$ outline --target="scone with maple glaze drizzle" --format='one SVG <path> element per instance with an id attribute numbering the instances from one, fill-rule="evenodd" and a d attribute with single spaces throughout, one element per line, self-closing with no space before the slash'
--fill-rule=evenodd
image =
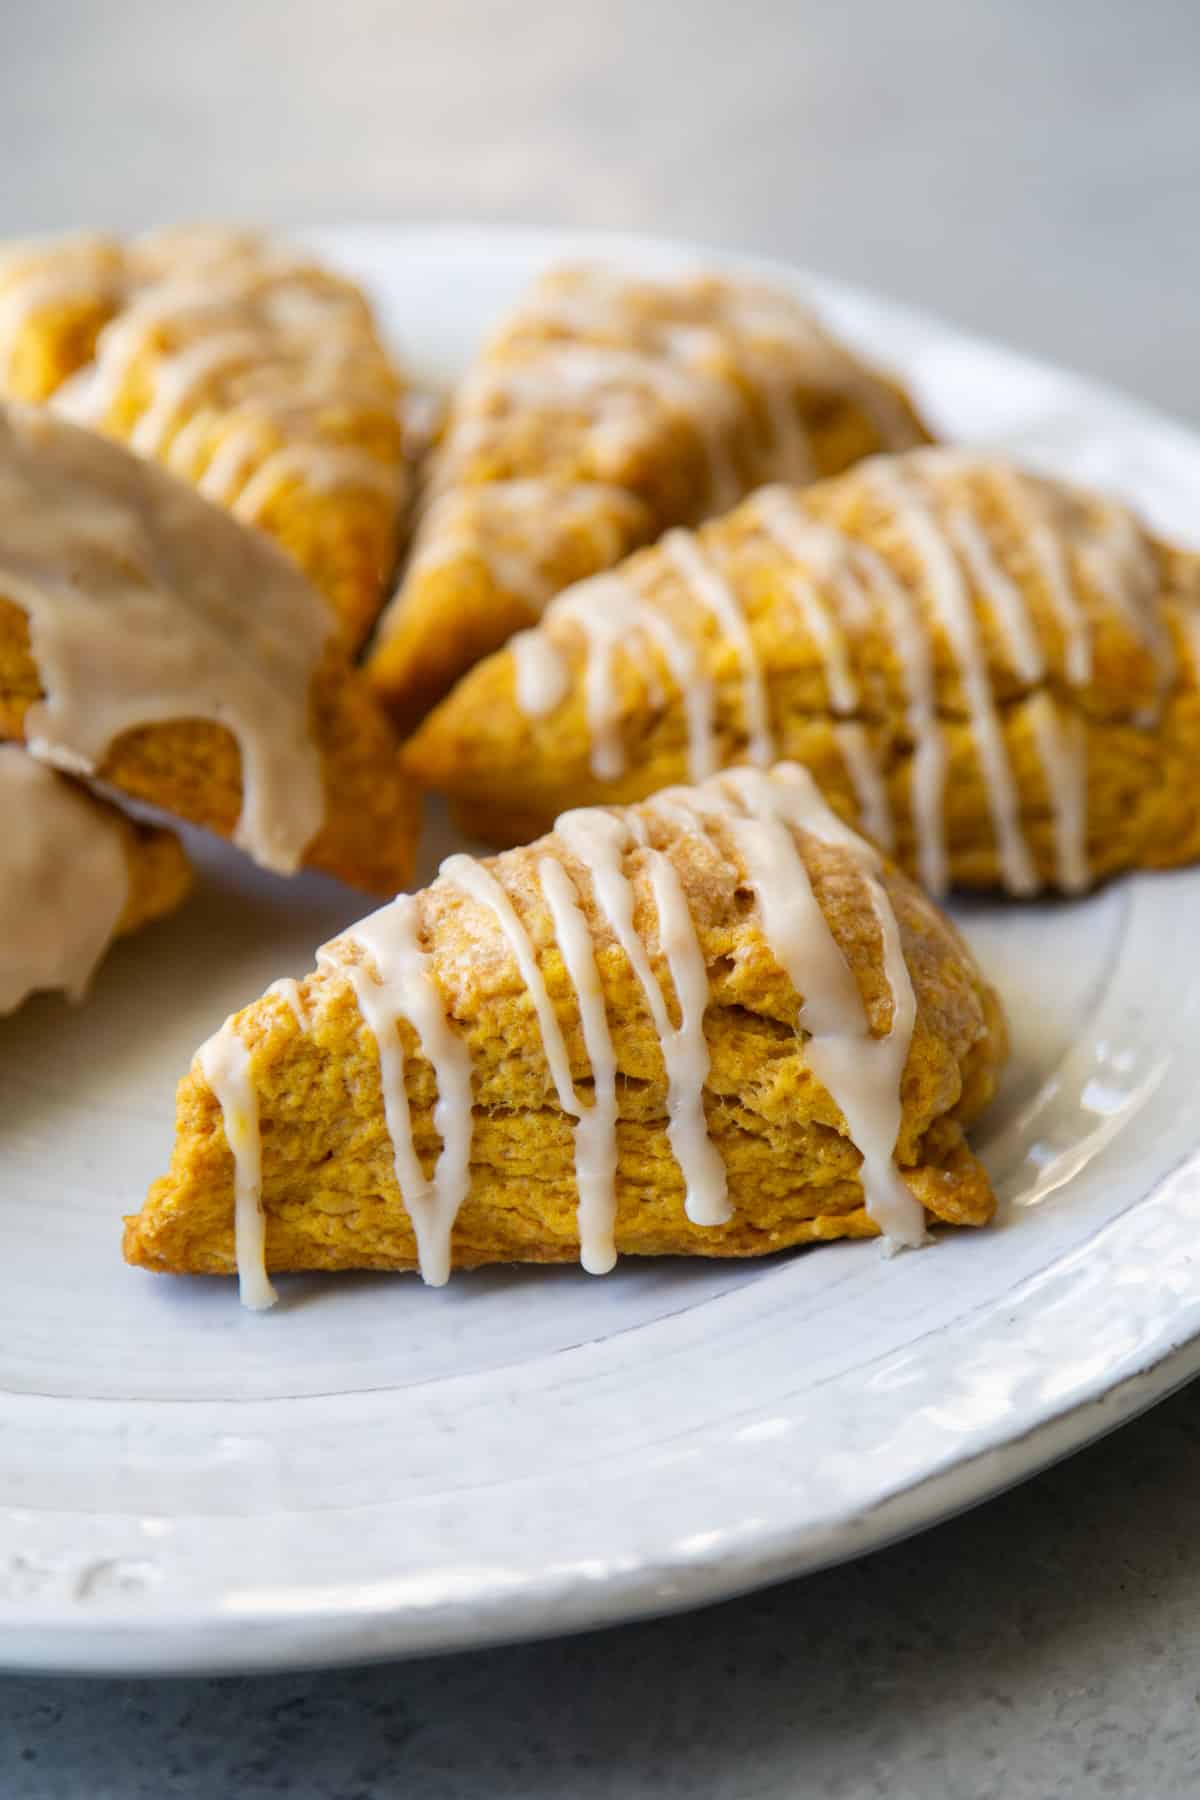
<path id="1" fill-rule="evenodd" d="M 382 344 L 366 301 L 351 283 L 253 232 L 198 228 L 164 232 L 123 244 L 107 238 L 73 238 L 0 252 L 0 394 L 19 399 L 48 400 L 72 419 L 115 436 L 197 486 L 244 521 L 261 527 L 287 550 L 332 602 L 354 644 L 362 640 L 377 614 L 393 570 L 405 481 L 401 375 Z"/>
<path id="2" fill-rule="evenodd" d="M 135 822 L 70 779 L 35 761 L 19 745 L 0 745 L 0 887 L 0 1016 L 11 1013 L 36 991 L 60 991 L 73 1001 L 82 1000 L 98 965 L 113 940 L 175 909 L 191 888 L 191 870 L 178 840 L 168 831 Z"/>
<path id="3" fill-rule="evenodd" d="M 953 927 L 919 889 L 832 815 L 805 771 L 783 764 L 771 772 L 740 770 L 628 809 L 569 812 L 542 841 L 485 862 L 453 855 L 428 890 L 396 900 L 320 951 L 314 975 L 274 987 L 203 1045 L 180 1089 L 173 1164 L 126 1229 L 126 1258 L 151 1270 L 241 1273 L 243 1298 L 256 1307 L 272 1300 L 266 1270 L 419 1267 L 428 1282 L 442 1283 L 453 1266 L 575 1260 L 602 1274 L 624 1253 L 745 1257 L 851 1235 L 920 1243 L 930 1223 L 985 1224 L 993 1207 L 988 1181 L 963 1135 L 989 1100 L 1006 1048 L 1000 1008 Z"/>
<path id="4" fill-rule="evenodd" d="M 838 471 L 868 453 L 925 442 L 926 434 L 901 388 L 859 361 L 791 297 L 744 279 L 706 275 L 651 281 L 587 266 L 555 269 L 538 280 L 493 337 L 457 396 L 434 466 L 431 490 L 401 587 L 382 618 L 368 669 L 402 724 L 412 724 L 474 662 L 535 621 L 551 595 L 675 525 L 689 525 L 723 510 L 767 479 L 802 481 Z"/>
<path id="5" fill-rule="evenodd" d="M 400 769 L 392 729 L 346 653 L 333 611 L 305 576 L 270 542 L 155 466 L 42 410 L 0 407 L 0 737 L 25 741 L 38 759 L 103 781 L 120 792 L 230 837 L 265 866 L 288 874 L 307 864 L 377 893 L 394 894 L 409 878 L 419 808 L 413 785 Z"/>
<path id="6" fill-rule="evenodd" d="M 633 801 L 667 784 L 731 765 L 791 758 L 809 767 L 838 815 L 862 828 L 937 894 L 950 882 L 1028 894 L 1046 886 L 1073 893 L 1122 868 L 1181 863 L 1200 856 L 1200 557 L 1157 542 L 1125 506 L 987 457 L 942 448 L 866 461 L 838 478 L 804 490 L 771 486 L 699 533 L 673 532 L 611 573 L 568 590 L 533 630 L 468 675 L 407 746 L 406 763 L 427 784 L 450 794 L 467 829 L 496 843 L 535 835 L 566 805 Z"/>
<path id="7" fill-rule="evenodd" d="M 44 402 L 68 378 L 91 361 L 99 333 L 125 302 L 129 275 L 124 252 L 118 240 L 99 234 L 78 234 L 67 237 L 0 245 L 0 396 L 30 402 Z"/>

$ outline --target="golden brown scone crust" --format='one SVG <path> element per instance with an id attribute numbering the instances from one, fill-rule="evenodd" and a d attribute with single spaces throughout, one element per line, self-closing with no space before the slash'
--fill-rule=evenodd
<path id="1" fill-rule="evenodd" d="M 113 239 L 70 239 L 0 254 L 0 285 L 20 279 L 36 253 L 39 271 L 69 280 L 72 289 L 30 312 L 0 380 L 0 393 L 9 399 L 46 400 L 71 376 L 98 371 L 108 385 L 104 405 L 77 415 L 84 422 L 154 457 L 184 478 L 200 484 L 235 437 L 240 448 L 234 472 L 210 496 L 234 508 L 271 457 L 279 471 L 252 520 L 288 552 L 332 604 L 354 646 L 362 641 L 378 612 L 394 569 L 407 471 L 401 408 L 403 377 L 382 343 L 366 300 L 355 286 L 312 261 L 296 259 L 257 232 L 183 227 L 123 244 Z M 138 436 L 170 363 L 240 339 L 242 356 L 215 360 L 203 380 L 189 380 L 187 398 L 149 446 Z M 130 310 L 160 307 L 172 293 L 186 297 L 141 336 L 134 356 L 104 326 L 129 320 Z M 366 458 L 361 476 L 342 469 L 331 487 L 319 470 L 347 451 Z M 289 469 L 286 458 L 316 456 Z"/>
<path id="2" fill-rule="evenodd" d="M 835 1105 L 808 1068 L 796 994 L 764 939 L 728 833 L 680 836 L 645 808 L 650 844 L 665 850 L 680 875 L 709 972 L 707 1122 L 727 1169 L 734 1214 L 728 1225 L 704 1229 L 686 1219 L 682 1179 L 666 1137 L 666 1076 L 659 1042 L 635 975 L 593 902 L 588 874 L 555 837 L 488 862 L 528 931 L 561 1026 L 577 1088 L 590 1077 L 577 1004 L 538 881 L 537 856 L 553 852 L 574 878 L 591 928 L 619 1070 L 618 1250 L 623 1254 L 753 1256 L 796 1245 L 877 1231 L 864 1209 L 857 1154 Z M 261 1116 L 267 1263 L 271 1269 L 406 1269 L 415 1266 L 415 1241 L 397 1184 L 382 1100 L 377 1047 L 343 968 L 323 966 L 301 984 L 305 1029 L 284 997 L 270 993 L 238 1015 L 235 1029 L 249 1049 Z M 420 936 L 455 1029 L 467 1042 L 475 1072 L 471 1182 L 452 1237 L 455 1267 L 502 1261 L 559 1262 L 578 1257 L 572 1124 L 559 1109 L 530 995 L 492 914 L 443 883 L 419 894 Z M 963 1135 L 989 1101 L 1007 1049 L 1001 1009 L 952 925 L 915 886 L 889 865 L 884 872 L 917 998 L 917 1021 L 902 1087 L 903 1115 L 896 1155 L 907 1183 L 935 1222 L 983 1225 L 994 1209 L 987 1177 Z M 176 1143 L 169 1174 L 153 1186 L 141 1214 L 126 1220 L 125 1256 L 139 1266 L 177 1273 L 233 1270 L 233 1166 L 217 1101 L 195 1064 L 179 1089 Z M 845 849 L 797 837 L 821 907 L 855 975 L 875 1035 L 888 1031 L 892 1004 L 882 964 L 879 929 L 857 866 Z M 428 1174 L 440 1143 L 432 1121 L 437 1082 L 407 1021 L 399 1021 L 415 1145 Z M 643 849 L 624 861 L 635 890 L 636 922 L 658 979 L 671 996 Z"/>
<path id="3" fill-rule="evenodd" d="M 487 345 L 452 412 L 434 476 L 439 492 L 472 496 L 450 535 L 452 554 L 426 560 L 419 552 L 438 532 L 433 519 L 417 530 L 416 556 L 381 621 L 367 669 L 403 728 L 412 727 L 466 669 L 537 618 L 546 596 L 607 567 L 672 525 L 694 524 L 715 511 L 707 443 L 716 429 L 738 493 L 784 475 L 766 393 L 772 381 L 804 439 L 814 478 L 840 471 L 866 454 L 928 441 L 928 434 L 903 388 L 830 345 L 829 356 L 851 366 L 860 385 L 823 381 L 818 372 L 779 375 L 792 367 L 768 316 L 794 304 L 778 293 L 766 294 L 767 322 L 746 323 L 737 309 L 755 304 L 754 284 L 711 276 L 660 282 L 619 281 L 605 270 L 566 267 L 543 275 Z M 685 334 L 706 339 L 705 365 L 728 409 L 705 428 L 668 404 L 653 383 L 640 387 L 640 429 L 628 433 L 619 456 L 601 435 L 583 400 L 575 410 L 519 402 L 485 388 L 488 375 L 539 375 L 548 358 L 567 348 L 627 351 L 665 362 L 665 342 Z M 564 496 L 578 483 L 608 484 L 616 494 L 597 503 L 591 520 L 561 517 Z M 514 523 L 502 489 L 532 479 L 547 483 L 545 502 Z M 538 577 L 534 592 L 520 585 L 521 564 L 532 564 Z"/>
<path id="4" fill-rule="evenodd" d="M 420 812 L 419 793 L 399 765 L 395 735 L 371 693 L 336 643 L 330 645 L 313 678 L 311 693 L 312 730 L 323 759 L 327 800 L 326 822 L 305 853 L 305 864 L 384 897 L 402 890 L 410 879 Z M 115 740 L 96 772 L 97 778 L 135 799 L 231 838 L 242 809 L 241 761 L 236 740 L 224 727 L 204 719 L 183 719 L 124 732 Z M 31 652 L 26 614 L 21 608 L 0 596 L 0 738 L 23 742 L 25 713 L 44 693 Z"/>
<path id="5" fill-rule="evenodd" d="M 984 535 L 995 563 L 1019 592 L 1045 656 L 1045 677 L 1033 683 L 1019 674 L 999 621 L 974 586 L 970 592 L 1004 744 L 1020 801 L 1020 826 L 1041 881 L 1053 887 L 1058 877 L 1054 810 L 1038 746 L 1036 713 L 1049 700 L 1060 720 L 1083 730 L 1086 761 L 1086 851 L 1093 880 L 1130 867 L 1179 865 L 1200 858 L 1200 635 L 1200 557 L 1159 543 L 1133 526 L 1151 572 L 1152 611 L 1169 646 L 1167 684 L 1145 633 L 1109 597 L 1089 558 L 1095 530 L 1122 508 L 1058 484 L 1031 479 L 1047 508 L 1073 587 L 1084 608 L 1091 641 L 1091 678 L 1081 687 L 1067 678 L 1067 640 L 1028 537 L 1007 499 L 1010 467 L 955 453 L 918 452 L 893 464 L 926 463 L 922 482 L 939 519 L 965 510 Z M 500 651 L 466 676 L 405 747 L 406 766 L 429 787 L 447 792 L 463 828 L 491 843 L 511 843 L 535 835 L 568 806 L 631 802 L 687 777 L 687 727 L 679 690 L 659 660 L 619 655 L 613 668 L 627 768 L 620 778 L 602 782 L 592 772 L 584 684 L 586 645 L 579 627 L 550 618 L 542 626 L 570 663 L 570 684 L 564 703 L 544 718 L 525 717 L 516 702 L 514 656 Z M 798 571 L 825 597 L 838 623 L 861 699 L 856 713 L 885 784 L 902 868 L 917 871 L 917 846 L 911 797 L 914 739 L 908 723 L 905 676 L 895 635 L 883 607 L 873 606 L 865 623 L 847 618 L 818 569 L 790 562 L 761 531 L 753 500 L 699 532 L 699 542 L 718 558 L 744 609 L 762 669 L 777 755 L 808 767 L 836 811 L 859 830 L 865 825 L 839 736 L 822 653 L 793 602 L 789 584 Z M 905 535 L 871 489 L 870 463 L 795 496 L 803 512 L 877 554 L 915 599 L 933 658 L 936 706 L 946 757 L 944 830 L 950 880 L 976 889 L 1000 886 L 1002 873 L 986 783 L 955 652 L 934 610 L 925 573 Z M 702 647 L 704 666 L 714 682 L 718 764 L 747 760 L 741 667 L 733 648 L 699 610 L 666 558 L 652 547 L 622 567 L 656 606 Z"/>

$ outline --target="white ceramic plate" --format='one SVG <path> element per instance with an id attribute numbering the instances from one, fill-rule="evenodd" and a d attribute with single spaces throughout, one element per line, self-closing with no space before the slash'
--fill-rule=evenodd
<path id="1" fill-rule="evenodd" d="M 1011 1078 L 979 1141 L 1003 1197 L 1000 1224 L 885 1263 L 873 1245 L 838 1245 L 749 1266 L 627 1263 L 604 1281 L 572 1269 L 480 1271 L 433 1292 L 411 1278 L 289 1278 L 271 1315 L 243 1314 L 231 1281 L 173 1281 L 128 1271 L 119 1260 L 119 1219 L 166 1164 L 174 1084 L 200 1039 L 277 974 L 307 970 L 315 947 L 364 908 L 332 884 L 272 882 L 226 851 L 203 846 L 205 881 L 185 913 L 116 950 L 83 1011 L 47 998 L 0 1026 L 0 1658 L 5 1665 L 102 1671 L 227 1669 L 378 1657 L 546 1633 L 697 1603 L 864 1551 L 996 1491 L 1116 1423 L 1200 1369 L 1200 1125 L 1193 1111 L 1200 1014 L 1195 938 L 1200 872 L 1129 880 L 1072 905 L 971 904 L 960 916 L 1008 1003 L 1016 1040 Z M 1104 391 L 881 302 L 777 267 L 762 272 L 815 298 L 846 335 L 906 373 L 937 427 L 1118 488 L 1184 539 L 1200 532 L 1200 440 Z M 584 253 L 654 269 L 689 259 L 664 245 L 519 233 L 355 229 L 319 235 L 319 247 L 365 281 L 413 363 L 438 375 L 459 369 L 489 319 L 551 257 Z M 423 871 L 451 845 L 434 822 Z"/>

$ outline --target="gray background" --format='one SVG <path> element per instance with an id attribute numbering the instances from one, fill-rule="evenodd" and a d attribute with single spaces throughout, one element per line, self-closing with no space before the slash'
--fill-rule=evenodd
<path id="1" fill-rule="evenodd" d="M 1103 375 L 1200 421 L 1200 7 L 1193 0 L 602 0 L 469 5 L 466 0 L 192 0 L 0 0 L 0 233 L 229 214 L 305 223 L 355 218 L 501 219 L 641 229 L 790 256 Z M 972 1515 L 864 1562 L 699 1615 L 553 1644 L 342 1674 L 163 1684 L 10 1679 L 0 1683 L 0 1792 L 7 1799 L 298 1795 L 308 1800 L 506 1796 L 858 1797 L 1192 1795 L 1200 1790 L 1200 1409 L 1187 1392 L 1103 1444 Z"/>

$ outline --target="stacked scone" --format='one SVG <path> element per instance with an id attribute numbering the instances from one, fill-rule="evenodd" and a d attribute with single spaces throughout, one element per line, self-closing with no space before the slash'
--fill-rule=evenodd
<path id="1" fill-rule="evenodd" d="M 51 410 L 10 412 L 0 432 L 0 732 L 29 746 L 0 760 L 23 817 L 43 819 L 48 869 L 85 844 L 107 936 L 169 906 L 187 880 L 174 840 L 85 796 L 49 765 L 225 834 L 273 869 L 316 866 L 384 894 L 390 902 L 323 949 L 305 981 L 278 983 L 203 1045 L 181 1087 L 173 1164 L 126 1229 L 126 1256 L 151 1270 L 238 1272 L 249 1304 L 270 1304 L 275 1269 L 417 1268 L 430 1283 L 485 1262 L 572 1260 L 603 1273 L 623 1254 L 743 1256 L 850 1235 L 920 1243 L 931 1223 L 984 1224 L 994 1198 L 964 1135 L 993 1094 L 1007 1050 L 1000 1004 L 935 899 L 949 886 L 1073 894 L 1126 867 L 1177 863 L 1200 855 L 1192 777 L 1200 754 L 1200 558 L 1156 540 L 1126 508 L 995 459 L 935 445 L 899 384 L 864 364 L 791 298 L 730 277 L 637 279 L 576 267 L 543 276 L 488 341 L 456 394 L 422 473 L 412 547 L 388 604 L 404 486 L 404 389 L 354 288 L 247 235 L 191 232 L 125 246 L 93 238 L 0 261 L 0 381 Z M 417 786 L 444 792 L 469 832 L 506 848 L 493 858 L 448 857 L 431 887 L 393 899 L 410 874 Z M 64 946 L 60 985 L 77 990 L 95 946 Z"/>
<path id="2" fill-rule="evenodd" d="M 45 986 L 80 994 L 111 937 L 170 910 L 186 893 L 190 878 L 181 845 L 162 825 L 131 822 L 113 803 L 124 798 L 227 836 L 272 870 L 318 867 L 358 886 L 389 895 L 409 877 L 418 816 L 411 783 L 398 768 L 394 732 L 349 656 L 383 598 L 398 536 L 404 477 L 398 375 L 386 357 L 363 297 L 339 278 L 246 234 L 192 232 L 122 244 L 95 238 L 13 251 L 0 259 L 0 388 L 11 400 L 0 415 L 0 736 L 10 744 L 0 774 L 6 802 L 4 1008 Z"/>

